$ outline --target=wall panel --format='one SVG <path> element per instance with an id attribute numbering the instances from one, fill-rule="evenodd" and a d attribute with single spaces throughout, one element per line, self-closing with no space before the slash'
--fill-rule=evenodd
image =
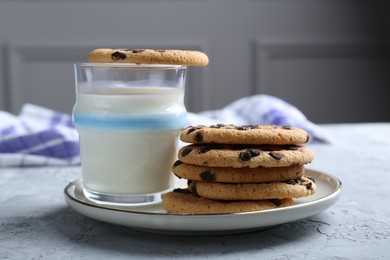
<path id="1" fill-rule="evenodd" d="M 295 104 L 309 117 L 318 122 L 375 121 L 381 118 L 378 112 L 389 108 L 389 103 L 381 98 L 390 94 L 388 86 L 390 82 L 390 76 L 386 69 L 390 64 L 390 52 L 386 49 L 384 44 L 378 44 L 356 40 L 319 40 L 302 39 L 264 40 L 255 40 L 255 50 L 256 54 L 255 65 L 256 71 L 255 82 L 256 92 L 274 95 Z"/>

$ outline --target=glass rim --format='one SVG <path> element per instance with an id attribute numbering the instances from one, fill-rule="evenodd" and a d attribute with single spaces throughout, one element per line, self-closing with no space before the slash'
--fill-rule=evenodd
<path id="1" fill-rule="evenodd" d="M 78 63 L 74 64 L 74 65 L 76 69 L 81 68 L 118 68 L 139 69 L 160 69 L 164 70 L 173 69 L 186 69 L 187 67 L 186 65 L 166 64 L 146 64 L 126 63 L 91 63 L 86 62 L 82 63 Z"/>

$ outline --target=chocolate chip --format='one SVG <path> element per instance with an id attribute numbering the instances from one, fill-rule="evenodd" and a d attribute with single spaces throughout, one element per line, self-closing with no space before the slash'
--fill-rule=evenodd
<path id="1" fill-rule="evenodd" d="M 145 49 L 134 49 L 133 48 L 132 53 L 140 53 L 145 51 Z"/>
<path id="2" fill-rule="evenodd" d="M 203 181 L 207 181 L 214 182 L 216 179 L 215 174 L 211 171 L 203 171 L 205 172 L 201 172 L 200 175 L 200 176 Z"/>
<path id="3" fill-rule="evenodd" d="M 310 176 L 304 176 L 309 179 L 313 182 L 315 183 L 315 179 Z"/>
<path id="4" fill-rule="evenodd" d="M 191 148 L 187 148 L 183 150 L 181 154 L 184 158 L 186 156 L 193 150 Z"/>
<path id="5" fill-rule="evenodd" d="M 292 185 L 294 185 L 298 184 L 303 186 L 307 186 L 308 184 L 305 180 L 300 177 L 298 178 L 285 181 L 284 182 L 284 183 Z M 308 188 L 309 189 L 312 187 Z"/>
<path id="6" fill-rule="evenodd" d="M 268 201 L 272 203 L 276 206 L 280 206 L 282 204 L 282 200 L 278 199 L 269 199 Z"/>
<path id="7" fill-rule="evenodd" d="M 289 130 L 291 130 L 291 126 L 282 126 L 282 129 Z"/>
<path id="8" fill-rule="evenodd" d="M 240 160 L 244 161 L 248 161 L 249 160 L 253 157 L 255 157 L 259 155 L 260 155 L 260 151 L 251 149 L 248 149 L 248 150 L 241 152 L 239 155 Z"/>
<path id="9" fill-rule="evenodd" d="M 298 183 L 296 179 L 289 179 L 291 180 L 284 181 L 284 183 L 292 185 L 294 185 Z"/>
<path id="10" fill-rule="evenodd" d="M 252 157 L 249 151 L 244 151 L 240 153 L 239 156 L 240 160 L 243 161 L 249 161 Z"/>
<path id="11" fill-rule="evenodd" d="M 194 138 L 194 141 L 197 142 L 202 142 L 203 140 L 203 136 L 201 132 L 197 132 Z"/>
<path id="12" fill-rule="evenodd" d="M 160 50 L 156 50 L 156 52 L 166 52 L 166 50 L 164 50 L 158 49 Z"/>
<path id="13" fill-rule="evenodd" d="M 306 184 L 306 188 L 309 190 L 312 189 L 312 182 L 310 182 Z"/>
<path id="14" fill-rule="evenodd" d="M 117 52 L 115 52 L 111 54 L 111 58 L 113 61 L 122 60 L 126 59 L 126 54 L 116 51 Z"/>
<path id="15" fill-rule="evenodd" d="M 305 143 L 309 142 L 310 138 L 308 134 L 305 142 L 307 142 Z"/>
<path id="16" fill-rule="evenodd" d="M 179 160 L 177 160 L 173 165 L 174 168 L 182 164 L 182 163 L 184 163 Z"/>
<path id="17" fill-rule="evenodd" d="M 260 151 L 259 150 L 249 149 L 248 150 L 253 158 L 254 157 L 255 157 L 260 155 Z"/>
<path id="18" fill-rule="evenodd" d="M 195 127 L 190 127 L 187 132 L 186 134 L 188 135 L 189 134 L 193 132 L 202 128 L 203 127 L 197 126 Z"/>
<path id="19" fill-rule="evenodd" d="M 275 159 L 277 160 L 281 160 L 282 158 L 283 157 L 279 154 L 273 151 L 269 152 L 269 155 Z"/>

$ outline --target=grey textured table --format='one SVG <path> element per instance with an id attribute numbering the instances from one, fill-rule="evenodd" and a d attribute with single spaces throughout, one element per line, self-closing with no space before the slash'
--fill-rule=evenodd
<path id="1" fill-rule="evenodd" d="M 67 168 L 14 168 L 0 169 L 0 259 L 120 259 L 161 258 L 210 259 L 385 259 L 390 259 L 390 123 L 385 124 L 362 124 L 328 125 L 323 126 L 335 141 L 331 144 L 309 144 L 316 155 L 315 161 L 307 167 L 335 175 L 343 182 L 343 193 L 339 201 L 329 209 L 312 217 L 258 232 L 238 235 L 206 237 L 183 237 L 147 234 L 96 221 L 83 216 L 68 207 L 63 199 L 63 188 L 71 181 L 81 176 L 79 167 Z"/>

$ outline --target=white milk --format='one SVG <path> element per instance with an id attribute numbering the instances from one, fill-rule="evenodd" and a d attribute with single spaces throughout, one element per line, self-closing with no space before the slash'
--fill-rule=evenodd
<path id="1" fill-rule="evenodd" d="M 84 187 L 89 191 L 100 193 L 125 195 L 130 194 L 142 194 L 160 192 L 170 188 L 172 183 L 171 167 L 176 157 L 177 137 L 185 122 L 185 109 L 183 103 L 183 92 L 177 89 L 165 88 L 107 88 L 92 92 L 78 93 L 77 100 L 74 110 L 74 122 L 80 136 L 83 182 Z"/>

